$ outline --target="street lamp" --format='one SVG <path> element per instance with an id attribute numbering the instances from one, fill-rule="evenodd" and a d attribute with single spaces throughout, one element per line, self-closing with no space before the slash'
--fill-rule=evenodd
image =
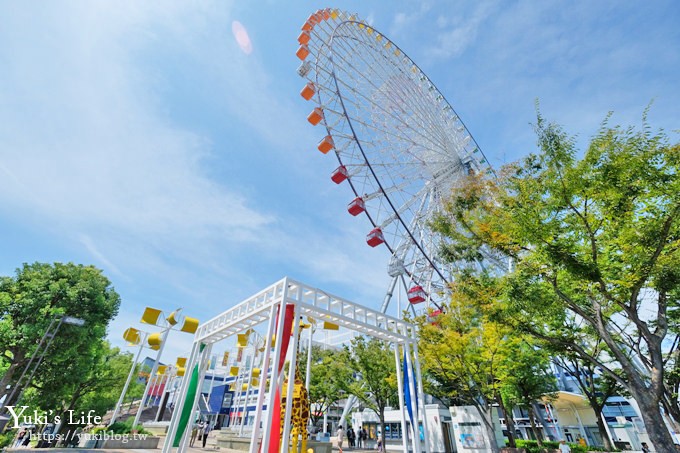
<path id="1" fill-rule="evenodd" d="M 164 348 L 169 331 L 177 326 L 180 331 L 193 334 L 196 332 L 199 323 L 198 319 L 181 315 L 181 307 L 166 316 L 162 311 L 151 307 L 146 307 L 141 320 L 142 323 L 163 327 L 162 331 L 148 336 L 147 341 L 153 349 L 157 349 L 158 353 L 155 360 L 137 412 L 132 427 L 137 426 L 144 408 L 146 399 L 150 389 L 151 377 L 155 375 L 157 370 L 159 361 Z"/>
<path id="2" fill-rule="evenodd" d="M 82 327 L 86 322 L 82 319 L 69 316 L 58 315 L 53 318 L 19 378 L 14 385 L 10 394 L 8 395 L 0 406 L 0 410 L 5 408 L 5 402 L 12 402 L 15 395 L 18 389 L 20 390 L 17 400 L 21 397 L 24 389 L 31 381 L 36 372 L 43 360 L 58 331 L 63 324 L 73 325 Z"/>
<path id="3" fill-rule="evenodd" d="M 123 404 L 124 398 L 127 392 L 130 383 L 133 376 L 136 365 L 140 356 L 148 335 L 148 333 L 134 328 L 129 328 L 124 332 L 123 337 L 128 343 L 128 345 L 135 346 L 139 346 L 137 354 L 134 359 L 129 373 L 111 419 L 109 425 L 112 425 L 115 421 Z"/>

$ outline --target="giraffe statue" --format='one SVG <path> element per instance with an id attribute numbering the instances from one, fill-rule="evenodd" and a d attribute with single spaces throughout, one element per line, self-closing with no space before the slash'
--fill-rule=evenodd
<path id="1" fill-rule="evenodd" d="M 296 360 L 294 375 L 294 381 L 293 398 L 291 408 L 291 428 L 292 452 L 297 453 L 298 436 L 301 436 L 301 452 L 305 453 L 306 449 L 308 434 L 307 426 L 310 416 L 310 408 L 308 391 L 305 386 L 305 381 L 302 377 Z M 281 439 L 283 439 L 283 434 L 287 396 L 288 376 L 284 381 L 281 402 Z M 298 330 L 298 338 L 297 345 L 299 351 L 300 338 L 302 330 L 311 326 L 300 321 L 300 327 Z M 288 451 L 282 449 L 280 447 L 280 451 Z"/>

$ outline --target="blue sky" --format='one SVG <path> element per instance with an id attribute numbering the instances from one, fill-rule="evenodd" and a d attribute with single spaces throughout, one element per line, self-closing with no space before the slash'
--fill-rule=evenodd
<path id="1" fill-rule="evenodd" d="M 639 125 L 643 109 L 654 100 L 649 117 L 652 127 L 675 131 L 680 123 L 678 79 L 680 72 L 680 5 L 673 1 L 576 1 L 572 2 L 536 1 L 363 1 L 337 3 L 216 1 L 184 2 L 95 1 L 0 2 L 0 274 L 9 275 L 24 262 L 70 261 L 100 266 L 123 298 L 120 314 L 110 329 L 115 344 L 124 328 L 136 325 L 145 304 L 166 310 L 184 306 L 186 314 L 206 320 L 286 275 L 376 309 L 385 295 L 387 253 L 364 244 L 369 221 L 346 214 L 352 191 L 328 180 L 338 161 L 314 149 L 323 132 L 305 122 L 310 105 L 298 95 L 303 81 L 297 76 L 296 39 L 303 21 L 318 8 L 331 6 L 356 13 L 396 43 L 421 67 L 453 106 L 495 167 L 536 150 L 533 130 L 536 98 L 545 117 L 562 124 L 584 144 L 609 111 L 614 111 L 612 124 Z M 169 355 L 184 352 L 190 340 L 177 334 L 170 338 Z M 245 28 L 251 46 L 239 45 L 233 32 L 235 20 Z"/>

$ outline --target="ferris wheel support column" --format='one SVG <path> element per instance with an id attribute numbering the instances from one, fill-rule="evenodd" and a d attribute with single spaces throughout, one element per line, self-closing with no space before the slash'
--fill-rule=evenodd
<path id="1" fill-rule="evenodd" d="M 381 307 L 381 311 L 382 313 L 386 313 L 386 311 L 392 298 L 394 289 L 396 285 L 399 275 L 394 275 L 396 276 L 393 276 L 387 292 L 382 305 Z M 400 313 L 399 313 L 398 317 L 401 318 Z"/>

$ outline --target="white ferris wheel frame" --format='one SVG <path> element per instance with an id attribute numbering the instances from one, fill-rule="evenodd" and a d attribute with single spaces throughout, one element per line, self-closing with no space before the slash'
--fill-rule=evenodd
<path id="1" fill-rule="evenodd" d="M 430 229 L 430 223 L 443 209 L 443 204 L 452 189 L 466 174 L 493 171 L 471 134 L 439 90 L 411 59 L 395 44 L 373 27 L 347 13 L 332 9 L 331 20 L 319 20 L 308 32 L 310 41 L 303 46 L 308 54 L 297 72 L 315 87 L 314 99 L 322 113 L 322 120 L 327 132 L 326 145 L 330 142 L 341 167 L 346 170 L 348 182 L 370 223 L 384 235 L 384 243 L 391 254 L 388 272 L 392 280 L 381 309 L 386 312 L 397 281 L 401 280 L 406 289 L 413 285 L 422 286 L 429 302 L 439 308 L 441 301 L 445 299 L 449 280 L 457 263 L 444 263 L 438 256 L 438 249 L 444 239 Z"/>

